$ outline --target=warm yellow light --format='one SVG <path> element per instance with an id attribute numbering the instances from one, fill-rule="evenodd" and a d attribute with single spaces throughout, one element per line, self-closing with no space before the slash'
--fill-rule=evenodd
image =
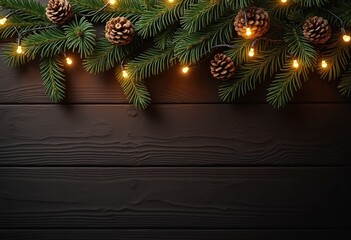
<path id="1" fill-rule="evenodd" d="M 249 55 L 249 57 L 253 57 L 255 55 L 255 51 L 254 48 L 250 48 Z"/>
<path id="2" fill-rule="evenodd" d="M 23 52 L 22 46 L 19 45 L 17 49 L 17 53 L 20 54 L 24 53 Z"/>
<path id="3" fill-rule="evenodd" d="M 169 3 L 173 3 L 175 1 L 173 0 L 168 0 Z"/>
<path id="4" fill-rule="evenodd" d="M 6 23 L 7 19 L 5 16 L 4 18 L 0 19 L 0 25 L 4 25 Z"/>
<path id="5" fill-rule="evenodd" d="M 288 1 L 286 0 L 281 0 L 282 3 L 286 3 Z"/>
<path id="6" fill-rule="evenodd" d="M 109 4 L 114 5 L 116 2 L 116 0 L 109 0 Z"/>
<path id="7" fill-rule="evenodd" d="M 350 42 L 351 40 L 351 36 L 345 34 L 344 36 L 343 34 L 343 40 L 346 42 Z"/>
<path id="8" fill-rule="evenodd" d="M 189 71 L 189 67 L 186 66 L 182 68 L 182 72 L 185 74 L 187 74 Z"/>
<path id="9" fill-rule="evenodd" d="M 72 59 L 68 57 L 66 58 L 66 62 L 68 65 L 72 65 L 73 63 Z"/>
<path id="10" fill-rule="evenodd" d="M 321 64 L 322 68 L 327 68 L 328 66 L 327 62 L 324 60 L 323 60 Z"/>
<path id="11" fill-rule="evenodd" d="M 250 28 L 248 26 L 246 29 L 246 34 L 247 36 L 251 36 L 252 34 L 252 32 Z"/>
<path id="12" fill-rule="evenodd" d="M 294 60 L 293 63 L 293 67 L 295 68 L 299 68 L 299 64 L 297 60 Z"/>
<path id="13" fill-rule="evenodd" d="M 125 70 L 122 71 L 122 75 L 124 78 L 128 78 L 128 76 L 129 76 L 127 71 Z"/>

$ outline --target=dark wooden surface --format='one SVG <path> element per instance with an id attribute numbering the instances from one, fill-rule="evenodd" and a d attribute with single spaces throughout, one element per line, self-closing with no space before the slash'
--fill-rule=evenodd
<path id="1" fill-rule="evenodd" d="M 351 239 L 351 109 L 350 100 L 339 95 L 336 82 L 326 82 L 313 75 L 284 110 L 275 110 L 265 102 L 266 88 L 270 80 L 263 84 L 257 90 L 238 100 L 236 104 L 222 104 L 217 95 L 218 81 L 212 80 L 206 63 L 191 69 L 191 73 L 184 77 L 176 67 L 147 82 L 155 103 L 146 111 L 137 111 L 127 103 L 112 73 L 90 76 L 76 60 L 75 66 L 67 70 L 67 98 L 63 105 L 51 104 L 44 93 L 37 65 L 33 64 L 20 69 L 11 69 L 0 63 L 0 240 L 113 240 L 132 239 L 239 240 L 342 240 Z"/>

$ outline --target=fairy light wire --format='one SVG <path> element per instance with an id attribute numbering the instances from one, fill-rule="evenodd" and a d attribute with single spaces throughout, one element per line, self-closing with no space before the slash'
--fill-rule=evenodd
<path id="1" fill-rule="evenodd" d="M 111 0 L 108 0 L 106 4 L 95 12 L 84 15 L 81 16 L 86 17 L 92 17 L 103 11 L 105 9 L 110 5 L 114 3 L 111 2 Z"/>

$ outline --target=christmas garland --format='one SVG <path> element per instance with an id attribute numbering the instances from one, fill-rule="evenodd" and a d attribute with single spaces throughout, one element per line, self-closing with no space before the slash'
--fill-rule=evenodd
<path id="1" fill-rule="evenodd" d="M 130 102 L 139 108 L 146 108 L 152 101 L 143 80 L 178 64 L 185 75 L 193 66 L 201 63 L 216 49 L 221 52 L 214 56 L 209 69 L 215 79 L 223 81 L 219 89 L 219 96 L 225 101 L 230 102 L 252 90 L 260 83 L 268 79 L 273 79 L 267 94 L 267 101 L 277 108 L 283 107 L 303 85 L 311 72 L 317 71 L 322 79 L 331 80 L 340 80 L 339 88 L 342 95 L 351 95 L 350 37 L 347 32 L 351 26 L 351 0 L 328 1 L 324 0 L 149 0 L 49 0 L 46 6 L 34 0 L 0 0 L 0 37 L 4 39 L 18 39 L 3 46 L 1 54 L 7 64 L 16 67 L 36 59 L 40 59 L 40 70 L 46 92 L 53 102 L 60 102 L 65 98 L 64 69 L 73 63 L 70 56 L 73 52 L 82 58 L 84 67 L 90 74 L 97 74 L 115 67 L 116 76 Z M 104 34 L 97 34 L 99 24 L 105 24 Z"/>

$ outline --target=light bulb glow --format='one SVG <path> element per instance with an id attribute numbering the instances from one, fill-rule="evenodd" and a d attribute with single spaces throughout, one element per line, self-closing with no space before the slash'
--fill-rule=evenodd
<path id="1" fill-rule="evenodd" d="M 189 71 L 189 67 L 186 66 L 182 68 L 182 72 L 185 74 L 187 74 Z"/>
<path id="2" fill-rule="evenodd" d="M 250 48 L 249 55 L 249 57 L 253 57 L 255 55 L 255 51 L 254 48 Z"/>
<path id="3" fill-rule="evenodd" d="M 16 51 L 18 54 L 22 54 L 23 52 L 22 46 L 19 45 Z"/>
<path id="4" fill-rule="evenodd" d="M 175 1 L 173 0 L 168 0 L 169 3 L 173 3 Z"/>
<path id="5" fill-rule="evenodd" d="M 5 16 L 4 18 L 0 19 L 0 25 L 4 25 L 6 23 L 7 19 Z"/>
<path id="6" fill-rule="evenodd" d="M 286 3 L 288 1 L 286 0 L 281 0 L 282 3 Z"/>
<path id="7" fill-rule="evenodd" d="M 293 63 L 293 67 L 295 68 L 299 68 L 299 64 L 297 60 L 294 60 Z"/>
<path id="8" fill-rule="evenodd" d="M 109 0 L 109 4 L 114 5 L 116 2 L 116 0 Z"/>
<path id="9" fill-rule="evenodd" d="M 324 59 L 321 63 L 322 68 L 327 68 L 328 66 L 327 62 L 326 62 Z"/>
<path id="10" fill-rule="evenodd" d="M 247 36 L 251 36 L 252 34 L 252 32 L 250 28 L 248 26 L 246 29 L 246 34 Z"/>
<path id="11" fill-rule="evenodd" d="M 122 73 L 123 78 L 128 78 L 129 75 L 127 71 L 125 70 L 123 70 Z"/>
<path id="12" fill-rule="evenodd" d="M 351 36 L 345 34 L 344 36 L 343 34 L 343 40 L 346 42 L 350 42 L 351 40 Z"/>
<path id="13" fill-rule="evenodd" d="M 73 63 L 72 59 L 68 57 L 66 58 L 66 62 L 68 65 L 72 65 Z"/>

